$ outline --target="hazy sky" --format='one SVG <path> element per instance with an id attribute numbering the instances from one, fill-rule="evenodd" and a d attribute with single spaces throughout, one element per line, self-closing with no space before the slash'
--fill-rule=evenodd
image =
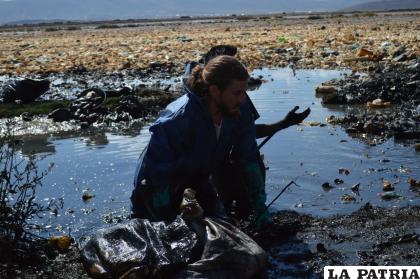
<path id="1" fill-rule="evenodd" d="M 257 0 L 157 0 L 47 0 L 0 0 L 0 23 L 16 21 L 41 19 L 46 20 L 51 19 L 78 20 L 115 19 L 168 17 L 180 15 L 209 15 L 235 13 L 260 13 L 300 11 L 330 11 L 344 8 L 357 4 L 375 1 L 376 0 Z"/>

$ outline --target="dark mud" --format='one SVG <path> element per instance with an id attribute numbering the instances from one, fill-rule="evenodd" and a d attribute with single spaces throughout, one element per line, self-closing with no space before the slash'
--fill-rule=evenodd
<path id="1" fill-rule="evenodd" d="M 269 256 L 270 265 L 268 272 L 270 278 L 279 278 L 288 276 L 292 278 L 322 278 L 323 267 L 329 265 L 417 265 L 420 261 L 420 206 L 396 209 L 389 209 L 374 207 L 367 203 L 357 211 L 349 215 L 343 215 L 326 218 L 322 218 L 299 214 L 289 211 L 284 211 L 274 214 L 275 226 L 265 233 L 260 234 L 257 238 L 258 242 L 265 248 Z"/>
<path id="2" fill-rule="evenodd" d="M 274 214 L 274 225 L 267 229 L 252 236 L 267 252 L 269 259 L 267 274 L 261 275 L 257 278 L 322 278 L 323 267 L 329 265 L 417 265 L 420 261 L 420 207 L 416 206 L 397 209 L 388 209 L 376 207 L 366 204 L 357 211 L 349 215 L 342 215 L 324 218 L 301 214 L 291 211 L 281 211 Z M 5 278 L 88 278 L 80 261 L 79 253 L 74 243 L 67 253 L 61 254 L 48 247 L 47 241 L 39 241 L 33 249 L 21 249 L 7 253 L 1 253 L 0 277 Z"/>
<path id="3" fill-rule="evenodd" d="M 325 105 L 333 104 L 350 105 L 363 104 L 365 108 L 356 113 L 350 113 L 340 118 L 332 117 L 327 121 L 332 124 L 338 124 L 344 127 L 349 134 L 367 134 L 366 140 L 371 140 L 382 141 L 393 136 L 397 140 L 411 140 L 416 141 L 420 140 L 420 59 L 416 59 L 402 64 L 389 64 L 385 66 L 378 63 L 375 69 L 367 75 L 360 75 L 354 74 L 340 80 L 332 80 L 323 84 L 335 88 L 334 92 L 328 93 L 321 96 Z"/>

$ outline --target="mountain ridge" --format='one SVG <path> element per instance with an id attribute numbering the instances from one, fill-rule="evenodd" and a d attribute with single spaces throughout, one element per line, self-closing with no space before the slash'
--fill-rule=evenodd
<path id="1" fill-rule="evenodd" d="M 346 12 L 353 11 L 380 11 L 408 9 L 420 9 L 420 0 L 385 0 L 381 1 L 377 1 L 368 3 L 364 3 L 356 5 L 351 6 L 341 10 L 342 11 Z"/>

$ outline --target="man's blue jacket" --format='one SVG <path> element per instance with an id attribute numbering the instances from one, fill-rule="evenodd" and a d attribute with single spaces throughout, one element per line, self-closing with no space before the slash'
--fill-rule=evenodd
<path id="1" fill-rule="evenodd" d="M 241 109 L 241 116 L 237 118 L 228 116 L 223 117 L 219 139 L 217 141 L 215 128 L 210 114 L 204 101 L 192 92 L 184 83 L 182 96 L 167 106 L 154 124 L 150 127 L 151 137 L 149 144 L 140 156 L 135 176 L 133 195 L 141 196 L 147 192 L 162 191 L 168 187 L 174 192 L 178 186 L 182 188 L 189 187 L 197 187 L 208 182 L 210 176 L 216 176 L 221 173 L 223 164 L 233 157 L 239 166 L 258 162 L 259 154 L 256 142 L 254 113 L 251 101 L 247 98 Z"/>

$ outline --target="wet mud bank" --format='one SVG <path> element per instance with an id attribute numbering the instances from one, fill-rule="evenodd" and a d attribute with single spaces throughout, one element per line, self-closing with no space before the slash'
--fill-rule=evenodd
<path id="1" fill-rule="evenodd" d="M 269 262 L 267 272 L 255 278 L 322 278 L 323 267 L 329 265 L 416 265 L 420 260 L 420 206 L 387 209 L 366 204 L 350 215 L 339 215 L 326 218 L 316 217 L 291 211 L 280 211 L 274 214 L 274 224 L 268 230 L 253 234 L 253 238 L 267 251 Z M 77 247 L 74 242 L 66 253 L 61 253 L 48 245 L 48 241 L 38 241 L 35 245 L 35 249 L 21 247 L 17 252 L 13 250 L 8 253 L 2 253 L 0 276 L 7 278 L 89 278 L 83 267 Z"/>
<path id="2" fill-rule="evenodd" d="M 402 64 L 377 64 L 374 70 L 366 75 L 354 74 L 350 75 L 343 79 L 337 80 L 332 80 L 325 83 L 317 88 L 317 96 L 322 98 L 323 104 L 327 106 L 332 104 L 337 105 L 348 105 L 359 108 L 341 117 L 332 116 L 327 119 L 330 124 L 341 125 L 348 133 L 356 136 L 364 134 L 367 142 L 371 141 L 382 142 L 389 138 L 394 137 L 396 141 L 412 140 L 414 142 L 420 141 L 420 59 L 417 58 Z"/>
<path id="3" fill-rule="evenodd" d="M 113 128 L 122 129 L 138 123 L 147 122 L 169 103 L 180 96 L 180 89 L 175 86 L 177 79 L 171 78 L 163 72 L 146 73 L 134 71 L 110 72 L 106 73 L 101 71 L 90 72 L 80 69 L 80 71 L 58 74 L 29 75 L 19 76 L 3 76 L 0 81 L 1 95 L 3 102 L 0 106 L 0 117 L 4 123 L 8 119 L 13 121 L 17 135 L 22 134 L 32 134 L 62 132 L 71 130 L 75 131 L 92 127 L 108 130 Z M 47 89 L 37 93 L 41 82 L 48 84 Z M 34 95 L 24 102 L 19 99 L 19 95 Z"/>
<path id="4" fill-rule="evenodd" d="M 289 277 L 294 278 L 322 278 L 324 265 L 417 265 L 420 261 L 420 206 L 387 209 L 366 204 L 350 215 L 340 215 L 326 218 L 322 218 L 299 214 L 291 211 L 281 211 L 275 214 L 274 218 L 275 224 L 269 231 L 261 233 L 256 239 L 267 252 L 270 264 L 267 272 L 269 278 Z"/>

